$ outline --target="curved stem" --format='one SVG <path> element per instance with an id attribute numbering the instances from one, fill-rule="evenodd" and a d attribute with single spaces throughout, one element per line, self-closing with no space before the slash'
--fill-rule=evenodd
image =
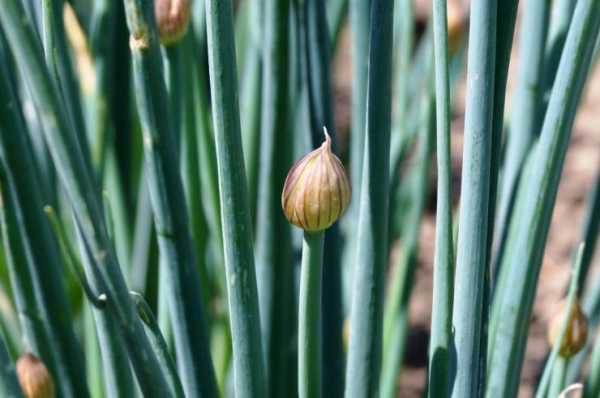
<path id="1" fill-rule="evenodd" d="M 302 264 L 300 280 L 299 321 L 298 360 L 299 392 L 300 398 L 321 396 L 321 320 L 322 270 L 324 239 L 324 231 L 304 233 L 302 256 Z"/>
<path id="2" fill-rule="evenodd" d="M 45 206 L 44 211 L 56 236 L 59 247 L 63 255 L 64 260 L 69 269 L 74 273 L 82 287 L 84 293 L 92 305 L 98 309 L 104 308 L 106 303 L 106 297 L 104 293 L 96 294 L 90 286 L 85 276 L 85 272 L 73 248 L 67 243 L 68 241 L 67 235 L 62 224 L 53 208 L 50 206 Z"/>
<path id="3" fill-rule="evenodd" d="M 151 344 L 161 367 L 166 377 L 175 398 L 181 398 L 185 396 L 181 382 L 178 376 L 176 365 L 170 353 L 164 337 L 162 334 L 157 321 L 150 307 L 142 295 L 133 291 L 129 291 L 138 312 L 140 318 L 147 328 L 147 334 Z"/>

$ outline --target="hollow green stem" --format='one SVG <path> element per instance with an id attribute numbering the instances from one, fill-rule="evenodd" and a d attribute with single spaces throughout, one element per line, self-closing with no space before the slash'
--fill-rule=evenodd
<path id="1" fill-rule="evenodd" d="M 137 197 L 137 201 L 131 259 L 130 262 L 132 271 L 130 284 L 133 289 L 144 294 L 147 288 L 149 269 L 150 254 L 154 229 L 153 222 L 152 208 L 146 181 L 142 176 L 139 187 Z"/>
<path id="2" fill-rule="evenodd" d="M 491 145 L 490 173 L 489 182 L 490 186 L 489 194 L 487 238 L 487 260 L 489 264 L 494 259 L 491 255 L 494 236 L 494 226 L 496 222 L 496 206 L 499 176 L 502 153 L 502 136 L 504 127 L 504 111 L 509 62 L 511 53 L 518 7 L 518 0 L 497 1 L 497 16 L 495 69 Z M 489 319 L 490 305 L 494 291 L 495 277 L 491 272 L 500 267 L 488 266 L 486 270 L 484 297 L 484 319 Z M 486 350 L 489 356 L 490 348 L 488 333 L 492 326 L 487 326 L 481 336 L 482 345 L 487 346 Z M 505 226 L 505 220 L 500 219 L 498 224 L 501 228 Z M 500 246 L 504 245 L 500 231 L 497 239 L 502 242 Z"/>
<path id="3" fill-rule="evenodd" d="M 138 0 L 124 0 L 130 34 L 137 103 L 143 132 L 145 168 L 158 238 L 161 259 L 160 263 L 163 286 L 161 290 L 168 304 L 179 372 L 186 395 L 193 397 L 214 397 L 217 393 L 216 381 L 209 346 L 209 342 L 193 243 L 192 239 L 179 164 L 179 156 L 181 109 L 173 109 L 180 104 L 179 100 L 168 103 L 152 4 Z M 176 59 L 178 49 L 172 49 L 169 58 L 174 69 L 179 63 Z M 172 77 L 170 94 L 175 96 L 178 89 L 177 77 Z M 172 118 L 179 120 L 176 127 Z"/>
<path id="4" fill-rule="evenodd" d="M 92 312 L 98 338 L 103 373 L 104 389 L 106 395 L 119 397 L 132 396 L 134 392 L 134 381 L 126 351 L 124 340 L 121 335 L 117 333 L 118 325 L 112 314 L 112 305 L 107 300 L 105 293 L 107 289 L 105 284 L 99 276 L 94 261 L 89 245 L 83 235 L 82 229 L 74 216 L 75 234 L 80 247 L 81 260 L 88 274 L 81 276 L 81 280 L 86 280 L 90 281 L 89 291 L 103 292 L 95 299 L 91 300 L 93 305 Z M 96 297 L 92 292 L 89 297 Z"/>
<path id="5" fill-rule="evenodd" d="M 14 366 L 6 345 L 2 332 L 0 330 L 0 362 L 3 366 L 0 366 L 0 395 L 7 398 L 21 398 L 23 397 L 17 378 Z"/>
<path id="6" fill-rule="evenodd" d="M 337 138 L 332 101 L 331 72 L 331 48 L 330 39 L 326 28 L 327 24 L 326 5 L 322 0 L 305 0 L 303 6 L 304 16 L 302 20 L 304 37 L 303 49 L 306 84 L 308 99 L 308 112 L 309 130 L 313 148 L 320 147 L 322 140 L 322 130 L 325 125 L 331 133 L 334 152 L 338 151 Z M 340 396 L 343 390 L 344 380 L 344 368 L 342 334 L 343 322 L 341 284 L 341 232 L 337 223 L 325 232 L 324 254 L 322 315 L 323 319 L 322 334 L 323 359 L 322 378 L 329 381 L 323 385 L 323 396 Z"/>
<path id="7" fill-rule="evenodd" d="M 69 268 L 75 275 L 80 283 L 85 294 L 92 305 L 99 309 L 105 308 L 106 303 L 106 296 L 101 293 L 94 293 L 85 276 L 85 272 L 72 246 L 68 244 L 68 238 L 64 229 L 53 208 L 49 206 L 45 206 L 44 211 L 49 219 L 56 237 L 65 262 Z"/>
<path id="8" fill-rule="evenodd" d="M 542 119 L 541 109 L 542 99 L 543 68 L 546 61 L 544 51 L 549 21 L 550 2 L 546 0 L 535 0 L 525 2 L 525 7 L 523 11 L 523 27 L 519 52 L 519 59 L 522 64 L 520 68 L 511 116 L 511 121 L 503 170 L 498 213 L 498 220 L 494 246 L 498 249 L 494 262 L 493 279 L 497 279 L 498 267 L 498 258 L 501 257 L 515 198 L 515 193 L 526 157 L 530 150 L 532 144 L 537 136 Z"/>
<path id="9" fill-rule="evenodd" d="M 344 307 L 348 307 L 351 300 L 351 288 L 353 261 L 356 246 L 359 209 L 361 184 L 364 152 L 366 113 L 366 103 L 368 64 L 370 17 L 371 0 L 350 0 L 349 9 L 349 16 L 351 40 L 352 69 L 352 83 L 351 122 L 349 140 L 349 171 L 353 198 L 350 202 L 346 215 L 340 222 L 346 241 L 343 247 L 342 264 L 348 264 L 343 271 L 343 301 Z"/>
<path id="10" fill-rule="evenodd" d="M 141 387 L 145 394 L 150 397 L 168 395 L 168 386 L 158 366 L 141 324 L 136 315 L 132 304 L 114 251 L 107 234 L 99 192 L 90 165 L 75 138 L 74 128 L 67 117 L 37 44 L 34 32 L 19 1 L 15 0 L 6 0 L 0 8 L 0 21 L 15 57 L 16 64 L 23 71 L 35 105 L 40 111 L 44 137 L 66 192 L 68 201 L 81 227 L 94 261 L 87 277 L 106 284 L 108 300 L 111 304 L 110 317 L 117 322 L 120 334 L 127 344 L 124 345 Z"/>
<path id="11" fill-rule="evenodd" d="M 488 231 L 487 235 L 488 247 L 488 262 L 489 262 L 494 230 L 498 184 L 502 153 L 502 138 L 504 126 L 504 115 L 508 74 L 509 65 L 512 51 L 516 20 L 519 1 L 515 0 L 497 1 L 496 34 L 496 47 L 493 98 L 492 131 L 491 143 L 490 182 L 488 213 Z M 488 271 L 485 304 L 486 309 L 489 305 L 490 298 L 489 289 L 491 284 L 489 268 Z M 487 330 L 481 338 L 487 340 Z M 483 316 L 488 318 L 487 309 Z"/>
<path id="12" fill-rule="evenodd" d="M 92 162 L 83 114 L 81 96 L 78 87 L 68 49 L 63 20 L 64 0 L 43 0 L 42 4 L 44 48 L 46 63 L 54 81 L 55 86 L 65 107 L 67 115 L 74 128 L 72 135 L 80 150 L 84 155 L 84 162 L 91 171 Z"/>
<path id="13" fill-rule="evenodd" d="M 353 297 L 350 320 L 351 319 L 345 397 L 366 397 L 376 395 L 379 387 L 382 351 L 383 305 L 384 275 L 388 257 L 389 174 L 390 151 L 392 40 L 393 15 L 394 5 L 392 0 L 373 0 L 371 9 L 370 42 L 367 99 L 366 134 L 359 216 L 357 248 L 353 273 Z"/>
<path id="14" fill-rule="evenodd" d="M 585 385 L 583 397 L 586 398 L 594 398 L 600 396 L 600 341 L 597 341 L 593 349 L 593 352 L 591 358 L 591 366 L 589 374 L 586 380 Z M 590 330 L 594 330 L 591 327 Z"/>
<path id="15" fill-rule="evenodd" d="M 482 346 L 482 337 L 485 333 L 487 322 L 485 301 L 488 272 L 488 238 L 489 217 L 488 210 L 491 186 L 492 142 L 492 126 L 495 71 L 497 0 L 488 0 L 471 3 L 470 40 L 469 44 L 466 105 L 461 194 L 455 285 L 453 308 L 453 321 L 455 351 L 450 354 L 455 376 L 452 386 L 452 398 L 481 396 L 480 375 L 486 364 L 486 348 Z"/>
<path id="16" fill-rule="evenodd" d="M 115 76 L 114 70 L 117 51 L 113 51 L 112 45 L 116 37 L 116 21 L 118 2 L 110 0 L 98 0 L 94 5 L 90 25 L 89 41 L 90 49 L 94 59 L 94 64 L 96 81 L 92 92 L 87 94 L 88 100 L 88 116 L 87 125 L 89 133 L 93 163 L 102 179 L 108 146 L 113 136 L 113 121 L 110 116 L 110 108 L 109 104 L 111 83 Z"/>
<path id="17" fill-rule="evenodd" d="M 166 101 L 170 125 L 170 134 L 176 155 L 174 161 L 181 164 L 180 153 L 182 138 L 181 124 L 183 115 L 182 86 L 182 65 L 181 60 L 183 51 L 179 42 L 161 48 L 167 94 Z M 162 255 L 159 261 L 158 303 L 157 307 L 158 321 L 160 328 L 169 347 L 173 349 L 174 336 L 173 336 L 176 326 L 177 320 L 173 318 L 170 306 L 170 298 L 172 290 L 169 279 L 169 267 L 174 265 Z M 153 188 L 151 180 L 149 185 L 151 197 Z M 159 245 L 161 240 L 159 233 Z M 154 209 L 157 205 L 153 204 Z"/>
<path id="18" fill-rule="evenodd" d="M 397 98 L 396 113 L 393 123 L 394 133 L 398 136 L 402 136 L 407 134 L 407 118 L 409 115 L 409 108 L 411 85 L 415 83 L 413 79 L 407 78 L 411 74 L 412 52 L 413 54 L 415 32 L 414 21 L 414 5 L 413 1 L 407 0 L 396 0 L 397 4 L 394 16 L 394 47 L 398 52 L 397 56 L 394 60 L 395 70 L 395 80 L 394 93 Z M 430 42 L 425 34 L 421 43 L 426 46 L 430 46 Z M 426 48 L 425 52 L 426 54 L 430 51 Z"/>
<path id="19" fill-rule="evenodd" d="M 421 119 L 416 162 L 409 175 L 407 180 L 410 207 L 407 211 L 406 228 L 402 238 L 402 250 L 399 262 L 395 268 L 395 274 L 391 280 L 384 315 L 383 366 L 381 378 L 380 398 L 393 398 L 396 394 L 398 376 L 404 356 L 406 343 L 406 337 L 408 333 L 409 306 L 412 289 L 414 285 L 414 277 L 417 266 L 421 220 L 425 208 L 431 164 L 431 157 L 434 145 L 435 125 L 434 119 L 435 113 L 434 96 L 431 87 L 422 100 L 423 104 L 421 114 Z"/>
<path id="20" fill-rule="evenodd" d="M 40 322 L 41 336 L 48 340 L 36 342 L 45 346 L 40 348 L 41 353 L 50 355 L 43 357 L 48 363 L 53 372 L 63 381 L 58 387 L 61 394 L 66 397 L 80 396 L 84 397 L 89 394 L 85 382 L 84 374 L 78 366 L 83 356 L 72 328 L 71 310 L 68 304 L 60 274 L 62 267 L 56 242 L 52 237 L 48 222 L 44 218 L 42 210 L 43 197 L 38 189 L 40 178 L 33 159 L 32 146 L 24 121 L 24 117 L 17 105 L 20 101 L 17 90 L 8 79 L 16 74 L 4 41 L 4 35 L 0 39 L 0 101 L 0 168 L 4 168 L 2 191 L 4 195 L 6 211 L 5 219 L 10 230 L 10 236 L 4 236 L 7 251 L 12 251 L 10 257 L 17 262 L 10 267 L 18 273 L 12 275 L 13 282 L 24 283 L 31 286 L 31 307 L 22 313 L 30 315 L 34 321 L 29 325 L 35 325 Z M 16 288 L 12 291 L 20 295 L 25 293 Z"/>
<path id="21" fill-rule="evenodd" d="M 418 128 L 414 126 L 413 120 L 418 118 L 418 106 L 409 104 L 411 96 L 418 94 L 424 81 L 423 64 L 429 62 L 431 41 L 429 37 L 431 29 L 427 29 L 421 40 L 419 47 L 413 55 L 415 30 L 414 13 L 414 2 L 410 0 L 395 0 L 397 4 L 394 11 L 394 53 L 398 55 L 394 58 L 393 91 L 396 102 L 394 115 L 392 119 L 392 131 L 390 155 L 391 178 L 392 182 L 399 180 L 397 173 L 400 163 L 405 156 L 408 148 L 411 144 Z M 412 101 L 418 105 L 421 101 Z"/>
<path id="22" fill-rule="evenodd" d="M 50 341 L 44 326 L 41 312 L 37 305 L 33 283 L 33 279 L 24 256 L 23 244 L 19 235 L 17 220 L 15 216 L 15 210 L 11 196 L 13 196 L 7 189 L 8 181 L 5 175 L 4 166 L 0 166 L 0 176 L 2 204 L 0 208 L 0 226 L 3 240 L 4 252 L 15 304 L 15 308 L 18 314 L 19 324 L 24 347 L 43 360 L 51 371 L 57 371 L 54 358 L 50 349 Z"/>
<path id="23" fill-rule="evenodd" d="M 254 223 L 256 223 L 258 185 L 260 158 L 261 124 L 262 71 L 263 55 L 261 49 L 263 30 L 262 23 L 253 23 L 250 28 L 250 33 L 244 57 L 246 60 L 243 65 L 240 92 L 240 101 L 242 124 L 242 133 L 244 156 L 248 182 L 250 205 Z M 249 10 L 252 20 L 259 21 L 262 14 L 264 0 L 250 0 Z"/>
<path id="24" fill-rule="evenodd" d="M 99 341 L 96 331 L 95 323 L 92 312 L 92 305 L 85 302 L 82 306 L 82 319 L 84 335 L 83 340 L 84 351 L 86 360 L 86 373 L 91 397 L 97 398 L 106 396 L 103 382 L 104 376 L 102 371 L 97 371 L 103 367 L 103 363 Z"/>
<path id="25" fill-rule="evenodd" d="M 128 173 L 121 173 L 116 157 L 115 146 L 111 141 L 111 145 L 105 151 L 104 171 L 103 175 L 104 179 L 103 185 L 106 189 L 103 193 L 107 198 L 111 204 L 112 222 L 112 240 L 123 272 L 126 277 L 131 277 L 131 265 L 130 261 L 131 255 L 131 225 L 133 221 L 128 210 L 123 175 Z"/>
<path id="26" fill-rule="evenodd" d="M 10 293 L 10 285 L 5 285 L 3 281 L 0 285 L 0 301 L 8 303 L 7 307 L 0 310 L 0 333 L 4 333 L 4 337 L 6 346 L 10 355 L 15 356 L 22 351 L 21 342 L 22 335 L 19 329 L 17 317 L 13 305 L 9 304 L 8 296 Z M 6 275 L 3 275 L 2 279 L 8 279 Z M 0 245 L 0 251 L 4 250 Z"/>
<path id="27" fill-rule="evenodd" d="M 205 210 L 203 205 L 199 162 L 197 150 L 198 133 L 196 128 L 197 118 L 194 107 L 194 98 L 195 84 L 187 84 L 183 87 L 182 96 L 182 115 L 181 126 L 182 130 L 180 162 L 187 205 L 190 216 L 190 225 L 192 238 L 196 249 L 202 298 L 202 302 L 205 306 L 209 305 L 212 290 L 209 275 L 209 263 L 207 254 L 209 231 Z M 193 82 L 195 77 L 195 49 L 193 27 L 189 26 L 190 32 L 183 40 L 182 61 L 182 77 L 184 82 Z M 211 319 L 207 314 L 207 328 L 210 335 Z M 210 314 L 206 308 L 205 313 Z"/>
<path id="28" fill-rule="evenodd" d="M 195 120 L 196 147 L 195 155 L 198 159 L 202 198 L 206 219 L 210 232 L 209 249 L 214 252 L 217 273 L 220 278 L 218 282 L 224 281 L 223 239 L 220 215 L 221 211 L 221 204 L 219 195 L 218 170 L 215 142 L 211 124 L 210 88 L 206 86 L 208 73 L 207 66 L 202 57 L 193 57 L 191 66 L 193 78 L 193 100 Z M 193 52 L 206 53 L 206 30 L 204 2 L 197 1 L 192 4 L 194 11 L 193 15 L 192 44 Z M 256 127 L 260 131 L 260 112 L 256 116 Z M 256 48 L 257 55 L 260 59 L 260 48 Z M 225 291 L 224 283 L 218 287 Z M 256 150 L 257 157 L 259 149 L 257 145 Z"/>
<path id="29" fill-rule="evenodd" d="M 308 93 L 310 129 L 313 147 L 317 147 L 322 142 L 322 129 L 324 125 L 334 134 L 335 130 L 330 91 L 330 46 L 326 27 L 325 6 L 323 2 L 315 0 L 303 0 L 304 24 L 303 28 L 304 38 L 303 43 L 305 75 L 307 80 L 306 86 Z M 332 133 L 333 145 L 333 150 L 336 150 L 336 137 Z"/>
<path id="30" fill-rule="evenodd" d="M 437 142 L 437 166 L 438 174 L 436 220 L 436 240 L 434 266 L 432 308 L 431 335 L 429 350 L 428 397 L 433 398 L 442 398 L 447 396 L 449 387 L 449 355 L 451 346 L 452 328 L 452 313 L 454 282 L 454 254 L 452 236 L 452 178 L 450 124 L 450 105 L 451 101 L 449 84 L 447 14 L 446 0 L 433 0 L 434 58 L 435 62 Z"/>
<path id="31" fill-rule="evenodd" d="M 130 292 L 139 314 L 140 318 L 147 327 L 150 341 L 156 354 L 160 365 L 170 385 L 174 397 L 180 398 L 184 398 L 183 388 L 177 372 L 175 363 L 169 351 L 165 340 L 161 333 L 158 323 L 147 302 L 141 294 L 134 292 Z"/>
<path id="32" fill-rule="evenodd" d="M 547 107 L 553 84 L 557 76 L 557 72 L 571 22 L 577 2 L 569 0 L 557 0 L 552 3 L 551 19 L 548 33 L 548 37 L 545 48 L 542 95 L 544 103 L 543 108 Z"/>
<path id="33" fill-rule="evenodd" d="M 324 246 L 324 232 L 304 232 L 300 285 L 299 314 L 298 329 L 298 362 L 299 398 L 317 398 L 321 396 L 321 364 L 322 360 L 321 333 L 322 313 L 321 309 L 323 252 Z"/>
<path id="34" fill-rule="evenodd" d="M 256 214 L 256 264 L 259 302 L 266 367 L 266 376 L 271 397 L 287 396 L 295 394 L 295 387 L 292 381 L 294 361 L 293 351 L 282 352 L 281 346 L 293 346 L 294 335 L 293 288 L 294 284 L 292 262 L 291 227 L 281 210 L 281 194 L 287 172 L 292 163 L 292 147 L 289 143 L 293 141 L 293 130 L 288 128 L 290 110 L 289 93 L 289 28 L 288 24 L 290 4 L 290 0 L 263 0 L 264 17 L 262 66 L 261 141 L 260 150 L 259 187 Z"/>
<path id="35" fill-rule="evenodd" d="M 568 367 L 569 359 L 559 356 L 554 365 L 552 372 L 552 378 L 549 390 L 548 397 L 559 397 L 561 393 L 565 387 L 565 383 L 566 375 Z"/>
<path id="36" fill-rule="evenodd" d="M 237 75 L 233 31 L 233 6 L 231 0 L 206 0 L 206 12 L 210 81 L 213 103 L 212 110 L 218 169 L 219 189 L 222 206 L 221 211 L 226 273 L 233 348 L 233 363 L 236 397 L 265 397 L 264 363 L 262 344 L 260 333 L 256 278 L 252 242 L 252 226 L 248 201 L 246 176 L 244 168 L 243 153 L 241 141 Z"/>
<path id="37" fill-rule="evenodd" d="M 364 133 L 366 110 L 367 77 L 368 67 L 370 8 L 371 0 L 350 0 L 350 11 L 352 58 L 352 113 L 350 143 L 350 170 L 351 184 L 353 188 L 353 195 L 356 199 L 360 197 L 365 134 Z M 359 200 L 352 200 L 348 212 L 349 216 L 343 221 L 347 228 L 347 234 L 352 242 L 356 240 L 356 221 L 359 209 Z M 352 251 L 353 245 L 348 245 L 348 250 Z"/>

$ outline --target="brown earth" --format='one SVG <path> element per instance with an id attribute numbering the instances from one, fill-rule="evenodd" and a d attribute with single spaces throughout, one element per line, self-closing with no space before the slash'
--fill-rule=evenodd
<path id="1" fill-rule="evenodd" d="M 535 380 L 548 349 L 546 338 L 548 319 L 554 311 L 567 286 L 571 254 L 579 238 L 585 210 L 585 200 L 587 193 L 592 187 L 600 158 L 600 70 L 597 66 L 592 74 L 576 119 L 570 146 L 565 163 L 539 283 L 531 323 L 519 397 L 531 397 Z M 431 205 L 425 217 L 421 232 L 421 243 L 414 295 L 411 301 L 411 329 L 405 363 L 400 376 L 400 391 L 398 396 L 404 398 L 421 397 L 425 384 L 425 371 L 431 308 L 432 276 L 432 260 L 434 251 L 435 223 L 435 205 Z M 334 78 L 336 101 L 336 121 L 339 132 L 347 131 L 349 127 L 351 89 L 350 32 L 345 27 L 335 61 Z M 462 137 L 464 110 L 464 81 L 454 104 L 452 134 L 453 172 L 459 183 L 462 152 Z M 509 113 L 511 103 L 510 92 L 514 84 L 518 63 L 516 56 L 517 42 L 514 44 L 509 75 L 509 96 L 507 103 Z M 591 274 L 593 279 L 597 269 L 595 265 Z M 455 194 L 459 192 L 459 185 L 454 185 Z M 432 199 L 435 181 L 432 175 Z"/>

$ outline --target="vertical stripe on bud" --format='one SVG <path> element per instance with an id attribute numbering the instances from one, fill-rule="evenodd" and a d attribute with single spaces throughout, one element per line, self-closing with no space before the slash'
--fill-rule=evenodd
<path id="1" fill-rule="evenodd" d="M 573 356 L 581 350 L 587 341 L 588 327 L 587 318 L 581 308 L 579 301 L 575 299 L 568 321 L 566 332 L 561 344 L 559 354 L 565 358 L 569 358 Z M 566 300 L 560 304 L 560 309 L 552 319 L 549 326 L 548 337 L 549 343 L 553 346 L 561 331 L 561 326 L 566 314 Z"/>
<path id="2" fill-rule="evenodd" d="M 24 394 L 26 398 L 55 398 L 54 383 L 50 374 L 46 367 L 37 357 L 30 353 L 24 353 L 17 361 L 16 368 L 19 382 Z"/>
<path id="3" fill-rule="evenodd" d="M 282 207 L 285 215 L 291 223 L 307 231 L 319 231 L 328 228 L 342 215 L 348 206 L 350 200 L 351 190 L 348 178 L 341 161 L 332 153 L 330 137 L 325 128 L 325 140 L 320 147 L 301 158 L 290 170 L 286 179 L 282 195 Z"/>
<path id="4" fill-rule="evenodd" d="M 177 42 L 184 36 L 187 31 L 190 19 L 190 0 L 155 0 L 154 6 L 156 22 L 161 44 L 165 46 L 171 45 Z"/>

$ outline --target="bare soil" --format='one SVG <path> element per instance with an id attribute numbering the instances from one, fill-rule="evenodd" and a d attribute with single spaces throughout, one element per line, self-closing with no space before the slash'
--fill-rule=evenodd
<path id="1" fill-rule="evenodd" d="M 577 116 L 562 176 L 537 292 L 529 334 L 526 357 L 523 369 L 519 397 L 525 398 L 533 396 L 533 387 L 548 348 L 546 339 L 548 318 L 554 313 L 567 285 L 572 251 L 578 241 L 584 220 L 586 194 L 592 188 L 600 160 L 600 68 L 595 68 L 586 87 L 586 91 Z M 408 349 L 400 377 L 399 397 L 408 398 L 421 397 L 425 386 L 427 354 L 431 308 L 432 280 L 432 260 L 434 251 L 435 223 L 435 205 L 430 205 L 422 226 L 418 268 L 411 306 L 411 322 Z M 343 32 L 335 62 L 334 79 L 336 102 L 336 120 L 338 131 L 343 132 L 348 130 L 350 121 L 351 71 L 349 32 L 347 27 Z M 464 81 L 454 102 L 452 132 L 453 171 L 457 184 L 453 187 L 458 198 L 461 166 L 465 90 Z M 516 56 L 517 42 L 514 43 L 509 76 L 509 96 L 507 100 L 507 112 L 510 113 L 511 93 L 518 66 Z M 434 201 L 435 179 L 432 175 L 431 196 Z M 594 280 L 597 269 L 595 265 L 591 275 Z M 341 139 L 342 148 L 345 141 Z M 593 264 L 598 262 L 597 256 Z"/>

